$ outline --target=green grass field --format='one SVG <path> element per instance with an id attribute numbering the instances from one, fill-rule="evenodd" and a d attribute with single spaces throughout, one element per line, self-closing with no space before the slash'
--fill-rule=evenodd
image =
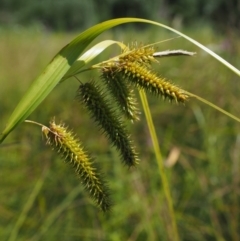
<path id="1" fill-rule="evenodd" d="M 104 214 L 96 207 L 85 192 L 73 170 L 67 165 L 44 143 L 40 127 L 25 123 L 17 127 L 7 138 L 0 147 L 0 240 L 36 241 L 41 240 L 127 241 L 168 240 L 171 233 L 160 177 L 145 119 L 143 114 L 140 122 L 128 126 L 136 143 L 141 161 L 137 168 L 129 170 L 121 162 L 116 150 L 109 145 L 107 139 L 103 136 L 85 111 L 75 99 L 78 82 L 73 78 L 56 87 L 29 119 L 47 124 L 52 117 L 63 121 L 74 130 L 93 155 L 104 173 L 111 189 L 114 206 L 110 213 Z M 159 98 L 148 97 L 163 156 L 166 161 L 166 169 L 171 187 L 180 238 L 185 241 L 199 240 L 240 241 L 240 124 L 194 99 L 190 99 L 185 106 L 163 101 Z M 9 116 L 31 83 L 40 73 L 57 52 L 76 35 L 61 33 L 55 34 L 33 29 L 16 28 L 11 30 L 0 30 L 0 130 L 3 130 Z M 239 95 L 240 91 L 239 78 L 211 57 L 180 37 L 176 39 L 158 44 L 158 50 L 181 49 L 198 52 L 196 56 L 163 58 L 156 67 L 156 71 L 179 86 L 216 104 L 239 117 L 240 113 Z M 182 31 L 213 50 L 239 69 L 240 44 L 237 36 L 230 32 L 227 36 L 221 36 L 206 28 Z M 126 43 L 136 41 L 143 43 L 150 43 L 172 38 L 173 34 L 153 28 L 141 31 L 120 30 L 104 34 L 97 40 L 112 39 Z M 97 71 L 79 75 L 79 78 L 100 80 Z M 117 54 L 118 50 L 112 48 L 102 55 L 102 60 Z"/>

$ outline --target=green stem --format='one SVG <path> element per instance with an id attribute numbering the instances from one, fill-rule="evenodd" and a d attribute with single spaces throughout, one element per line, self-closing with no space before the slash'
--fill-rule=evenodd
<path id="1" fill-rule="evenodd" d="M 206 104 L 220 112 L 233 119 L 238 122 L 240 122 L 240 118 L 239 118 L 232 114 L 228 112 L 216 105 L 210 102 L 203 98 L 201 98 L 201 97 L 186 91 L 184 92 L 189 95 L 191 97 L 193 97 Z"/>
<path id="2" fill-rule="evenodd" d="M 158 165 L 164 193 L 166 200 L 168 208 L 170 220 L 171 220 L 172 232 L 172 238 L 174 241 L 178 241 L 179 239 L 178 231 L 174 212 L 173 203 L 170 191 L 170 189 L 164 166 L 162 157 L 155 129 L 149 107 L 146 95 L 144 91 L 145 90 L 140 90 L 139 92 L 147 122 L 152 141 L 153 142 L 154 150 L 156 157 Z"/>

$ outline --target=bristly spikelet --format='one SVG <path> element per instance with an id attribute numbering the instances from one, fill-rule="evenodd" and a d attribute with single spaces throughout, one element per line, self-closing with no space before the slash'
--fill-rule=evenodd
<path id="1" fill-rule="evenodd" d="M 125 62 L 118 70 L 121 75 L 122 73 L 123 78 L 127 79 L 139 87 L 144 89 L 152 93 L 157 95 L 161 95 L 164 98 L 168 98 L 170 101 L 175 100 L 177 103 L 180 102 L 184 103 L 188 98 L 189 96 L 185 93 L 186 92 L 173 84 L 167 81 L 163 78 L 161 78 L 154 73 L 145 66 L 139 64 L 135 62 Z"/>
<path id="2" fill-rule="evenodd" d="M 104 212 L 109 210 L 111 206 L 111 202 L 109 196 L 109 191 L 106 185 L 98 171 L 93 165 L 93 161 L 83 149 L 78 139 L 76 139 L 72 133 L 62 124 L 58 125 L 53 121 L 51 121 L 49 129 L 44 128 L 43 131 L 47 139 L 47 144 L 53 147 L 65 160 L 67 162 L 71 164 L 80 178 L 81 182 L 89 193 L 91 197 Z"/>
<path id="3" fill-rule="evenodd" d="M 129 50 L 128 47 L 119 58 L 119 61 L 120 63 L 125 62 L 137 62 L 141 64 L 149 64 L 152 62 L 157 62 L 157 61 L 153 56 L 153 55 L 155 52 L 155 51 L 154 47 L 135 46 L 131 46 Z"/>
<path id="4" fill-rule="evenodd" d="M 111 69 L 106 68 L 102 68 L 102 79 L 113 98 L 118 106 L 120 111 L 124 114 L 125 117 L 133 122 L 139 120 L 139 116 L 140 112 L 138 108 L 137 107 L 137 100 L 135 96 L 133 88 L 126 81 L 116 74 L 111 71 Z"/>
<path id="5" fill-rule="evenodd" d="M 119 57 L 119 58 L 109 62 L 102 67 L 102 71 L 108 74 L 112 79 L 116 79 L 122 81 L 124 80 L 132 83 L 136 86 L 142 88 L 150 93 L 155 94 L 161 96 L 165 99 L 172 101 L 183 103 L 189 98 L 189 95 L 182 89 L 173 84 L 165 79 L 160 77 L 151 70 L 151 62 L 158 62 L 154 57 L 155 51 L 153 47 L 141 47 L 135 46 L 131 49 L 127 48 Z"/>
<path id="6" fill-rule="evenodd" d="M 91 114 L 92 118 L 100 125 L 106 135 L 114 146 L 120 151 L 121 157 L 123 162 L 130 167 L 134 166 L 138 163 L 138 159 L 134 148 L 127 131 L 125 127 L 118 116 L 110 106 L 110 105 L 104 97 L 103 92 L 92 82 L 88 83 L 82 84 L 79 87 L 77 96 L 80 101 L 85 105 Z"/>

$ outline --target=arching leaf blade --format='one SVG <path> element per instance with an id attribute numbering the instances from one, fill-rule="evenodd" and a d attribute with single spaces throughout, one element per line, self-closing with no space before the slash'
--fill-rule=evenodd
<path id="1" fill-rule="evenodd" d="M 169 30 L 181 36 L 191 42 L 195 45 L 202 49 L 227 67 L 239 76 L 240 76 L 240 71 L 222 58 L 206 47 L 195 40 L 180 32 L 172 28 L 160 23 L 155 22 L 150 20 L 134 18 L 122 18 L 118 19 L 113 19 L 96 25 L 88 29 L 79 35 L 71 42 L 67 45 L 56 55 L 52 61 L 46 68 L 43 72 L 33 83 L 27 92 L 20 101 L 13 112 L 9 119 L 5 128 L 0 136 L 0 143 L 4 140 L 9 133 L 20 123 L 31 114 L 53 89 L 63 77 L 67 72 L 83 51 L 96 37 L 106 30 L 121 24 L 133 22 L 139 22 L 151 24 L 156 25 Z"/>
<path id="2" fill-rule="evenodd" d="M 93 40 L 103 32 L 115 26 L 126 23 L 131 22 L 137 21 L 141 21 L 140 19 L 128 18 L 124 18 L 122 19 L 115 19 L 104 22 L 96 25 L 90 28 L 83 32 L 79 35 L 71 42 L 67 45 L 56 55 L 43 72 L 32 84 L 26 93 L 20 101 L 12 113 L 7 123 L 5 128 L 0 136 L 0 144 L 7 136 L 16 126 L 27 118 L 37 107 L 48 95 L 58 83 L 66 73 L 84 50 Z"/>
<path id="3" fill-rule="evenodd" d="M 126 47 L 125 45 L 118 41 L 110 40 L 105 40 L 99 43 L 98 43 L 88 50 L 75 61 L 71 67 L 67 72 L 63 78 L 62 81 L 70 77 L 79 73 L 79 71 L 82 67 L 90 62 L 96 57 L 104 51 L 104 50 L 112 45 L 116 44 L 122 49 Z"/>

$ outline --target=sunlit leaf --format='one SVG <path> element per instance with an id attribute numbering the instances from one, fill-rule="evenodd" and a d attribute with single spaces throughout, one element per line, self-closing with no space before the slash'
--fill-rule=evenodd
<path id="1" fill-rule="evenodd" d="M 98 36 L 103 32 L 111 28 L 121 24 L 133 22 L 139 22 L 151 24 L 156 25 L 169 30 L 183 37 L 206 52 L 211 55 L 227 67 L 240 76 L 240 71 L 215 53 L 196 41 L 189 37 L 174 29 L 162 24 L 152 21 L 144 19 L 132 18 L 123 18 L 119 19 L 113 19 L 96 25 L 90 28 L 83 32 L 67 45 L 56 55 L 43 72 L 32 84 L 27 92 L 20 101 L 11 115 L 4 130 L 3 131 L 0 137 L 0 144 L 7 136 L 16 126 L 27 118 L 38 106 L 48 95 L 64 76 L 74 63 L 79 57 L 87 46 Z M 84 60 L 79 60 L 77 65 L 83 67 L 85 64 Z"/>
<path id="2" fill-rule="evenodd" d="M 120 46 L 121 49 L 125 48 L 126 46 L 120 42 L 118 41 L 109 40 L 105 40 L 95 45 L 91 48 L 88 50 L 76 60 L 68 71 L 63 78 L 63 80 L 64 80 L 70 77 L 79 73 L 79 71 L 82 67 L 90 62 L 96 57 L 104 51 L 104 50 L 112 45 L 116 44 Z"/>

